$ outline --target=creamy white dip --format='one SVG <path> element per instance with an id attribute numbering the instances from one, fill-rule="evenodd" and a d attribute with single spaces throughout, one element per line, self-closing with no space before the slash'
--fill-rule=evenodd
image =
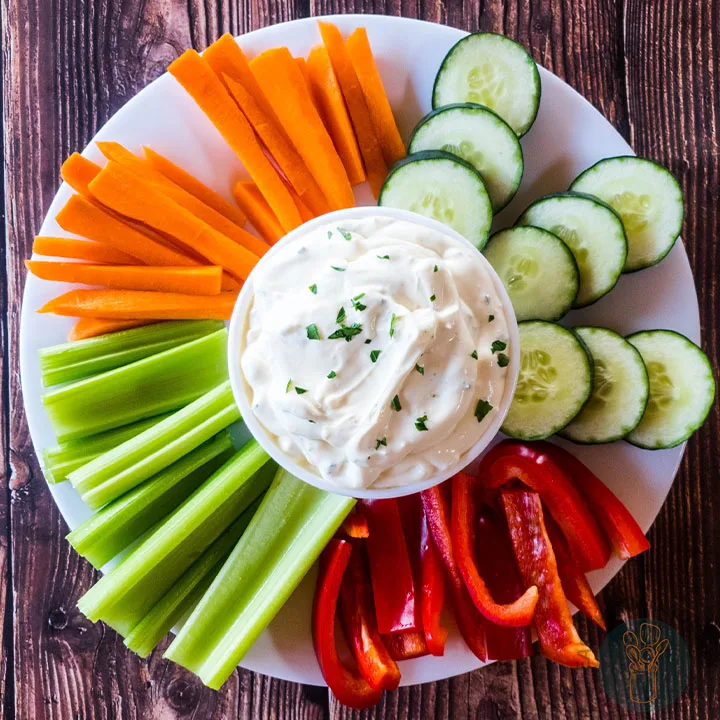
<path id="1" fill-rule="evenodd" d="M 509 356 L 507 318 L 488 271 L 474 250 L 458 240 L 422 225 L 377 215 L 314 230 L 273 252 L 253 271 L 253 295 L 241 334 L 240 361 L 253 413 L 285 454 L 331 483 L 348 488 L 398 486 L 419 482 L 457 463 L 462 455 L 480 440 L 502 402 Z"/>

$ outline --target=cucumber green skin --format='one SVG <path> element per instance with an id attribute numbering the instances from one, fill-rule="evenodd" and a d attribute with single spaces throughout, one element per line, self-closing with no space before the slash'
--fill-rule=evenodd
<path id="1" fill-rule="evenodd" d="M 542 88 L 540 80 L 539 71 L 537 65 L 524 47 L 518 43 L 505 36 L 498 33 L 486 32 L 469 34 L 462 38 L 452 46 L 442 61 L 439 68 L 433 85 L 432 98 L 432 105 L 433 109 L 438 109 L 441 107 L 436 98 L 439 79 L 443 73 L 447 64 L 455 50 L 460 44 L 477 35 L 495 35 L 510 43 L 521 48 L 531 62 L 534 70 L 533 75 L 536 98 L 534 106 L 534 111 L 530 120 L 517 134 L 519 138 L 525 135 L 530 129 L 534 123 L 539 109 L 542 93 Z"/>
<path id="2" fill-rule="evenodd" d="M 638 415 L 637 421 L 634 426 L 624 433 L 602 441 L 585 441 L 570 437 L 565 434 L 563 429 L 558 434 L 565 439 L 577 445 L 604 445 L 624 439 L 637 427 L 642 419 L 649 400 L 649 393 L 648 391 L 642 410 Z M 578 326 L 571 329 L 576 334 L 588 353 L 592 359 L 592 353 L 582 339 L 576 332 L 577 330 L 588 329 L 600 329 L 616 336 L 621 339 L 626 340 L 624 337 L 615 331 L 608 328 L 596 326 Z M 637 355 L 645 371 L 646 380 L 649 386 L 648 374 L 641 356 L 639 352 L 634 346 L 630 345 Z M 594 377 L 594 367 L 593 369 L 593 379 Z M 592 395 L 592 390 L 588 400 Z"/>
<path id="3" fill-rule="evenodd" d="M 648 450 L 656 450 L 669 449 L 680 445 L 688 440 L 704 423 L 714 403 L 717 390 L 717 383 L 713 383 L 713 392 L 708 405 L 708 410 L 704 417 L 701 418 L 697 424 L 682 437 L 673 443 L 649 446 L 625 438 L 625 441 L 634 446 Z M 649 333 L 662 332 L 672 334 L 681 338 L 694 348 L 698 350 L 702 356 L 710 374 L 714 376 L 713 369 L 709 359 L 702 349 L 683 334 L 672 330 L 652 330 L 648 331 L 640 331 L 626 336 L 625 339 L 631 342 L 633 338 Z"/>
<path id="4" fill-rule="evenodd" d="M 573 187 L 579 182 L 581 178 L 595 169 L 600 165 L 609 161 L 620 161 L 624 158 L 634 160 L 639 160 L 651 164 L 655 166 L 665 173 L 671 176 L 679 189 L 679 184 L 676 178 L 667 168 L 656 162 L 645 158 L 640 158 L 634 155 L 629 155 L 625 156 L 617 156 L 600 160 L 579 174 L 572 182 L 569 188 L 569 192 L 577 194 L 586 195 L 604 204 L 603 201 L 590 194 L 584 192 L 574 191 Z M 662 261 L 670 252 L 674 247 L 681 233 L 684 220 L 685 209 L 683 204 L 679 225 L 675 238 L 663 253 L 656 257 L 650 262 L 638 267 L 624 270 L 622 274 L 631 274 L 656 265 Z"/>
<path id="5" fill-rule="evenodd" d="M 468 102 L 464 103 L 455 103 L 441 106 L 432 110 L 427 114 L 417 123 L 412 132 L 408 144 L 408 154 L 419 154 L 427 151 L 413 151 L 413 142 L 419 130 L 428 122 L 433 118 L 440 115 L 449 110 L 465 109 L 472 110 L 474 109 L 481 110 L 492 115 L 500 125 L 506 127 L 510 134 L 517 140 L 522 164 L 514 191 L 503 204 L 492 210 L 496 214 L 506 207 L 514 197 L 522 181 L 524 174 L 524 156 L 521 145 L 519 143 L 519 138 L 514 131 L 503 118 L 490 108 L 480 104 Z"/>
<path id="6" fill-rule="evenodd" d="M 577 411 L 561 425 L 555 427 L 545 434 L 537 435 L 530 435 L 520 432 L 511 432 L 503 425 L 500 430 L 506 435 L 515 439 L 527 441 L 542 440 L 560 432 L 564 428 L 571 423 L 583 408 L 591 396 L 594 379 L 594 371 L 591 353 L 587 346 L 579 336 L 570 329 L 564 327 L 556 323 L 549 323 L 545 321 L 527 321 L 518 323 L 519 330 L 523 325 L 536 324 L 543 324 L 556 325 L 560 330 L 565 331 L 573 336 L 578 345 L 583 352 L 587 369 L 590 377 L 587 388 L 587 392 L 583 401 L 576 410 Z"/>

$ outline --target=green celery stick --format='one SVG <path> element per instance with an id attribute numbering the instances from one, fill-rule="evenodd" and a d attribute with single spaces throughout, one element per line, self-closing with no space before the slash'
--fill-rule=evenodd
<path id="1" fill-rule="evenodd" d="M 227 331 L 223 329 L 211 334 L 130 364 L 47 392 L 41 397 L 59 442 L 81 438 L 183 407 L 227 379 Z"/>
<path id="2" fill-rule="evenodd" d="M 260 634 L 267 626 L 303 578 L 356 502 L 353 498 L 326 493 L 303 482 L 281 469 L 276 476 L 258 511 L 223 567 L 164 655 L 194 672 L 209 687 L 219 689 Z"/>
<path id="3" fill-rule="evenodd" d="M 46 387 L 62 383 L 74 381 L 120 367 L 214 332 L 223 328 L 222 321 L 203 320 L 199 321 L 169 321 L 83 340 L 66 343 L 41 349 L 39 355 L 43 383 Z"/>
<path id="4" fill-rule="evenodd" d="M 147 657 L 171 629 L 186 616 L 206 591 L 221 568 L 228 555 L 245 530 L 260 504 L 261 498 L 257 498 L 248 508 L 182 576 L 135 627 L 125 639 L 125 646 L 142 657 Z M 259 473 L 268 468 L 272 469 L 272 464 L 268 463 Z"/>
<path id="5" fill-rule="evenodd" d="M 170 415 L 166 413 L 118 428 L 85 438 L 68 441 L 43 450 L 43 471 L 48 482 L 55 484 L 66 480 L 69 473 L 86 464 L 100 455 L 157 424 Z"/>
<path id="6" fill-rule="evenodd" d="M 132 551 L 79 600 L 78 607 L 92 621 L 102 620 L 126 637 L 130 632 L 188 568 L 267 487 L 261 474 L 253 478 L 258 469 L 268 461 L 269 456 L 255 441 L 251 441 L 202 485 L 176 510 L 161 523 Z"/>
<path id="7" fill-rule="evenodd" d="M 203 444 L 162 471 L 100 510 L 71 532 L 66 538 L 79 554 L 87 558 L 98 569 L 139 538 L 142 534 L 175 509 L 230 457 L 233 447 L 229 432 L 225 429 L 215 437 Z"/>
<path id="8" fill-rule="evenodd" d="M 68 478 L 84 500 L 91 508 L 96 509 L 116 499 L 185 455 L 240 418 L 240 413 L 234 400 L 228 380 L 153 427 L 107 452 L 69 474 Z"/>

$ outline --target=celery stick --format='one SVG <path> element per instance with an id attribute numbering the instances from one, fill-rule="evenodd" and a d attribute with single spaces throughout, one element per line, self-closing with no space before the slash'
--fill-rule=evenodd
<path id="1" fill-rule="evenodd" d="M 260 504 L 261 498 L 257 498 L 247 509 L 182 576 L 135 627 L 125 639 L 125 646 L 142 657 L 147 657 L 172 628 L 177 623 L 192 609 L 206 591 L 221 568 L 228 555 L 245 530 Z M 272 467 L 269 462 L 266 467 Z"/>
<path id="2" fill-rule="evenodd" d="M 68 474 L 104 453 L 165 419 L 170 414 L 163 414 L 85 438 L 65 442 L 43 450 L 43 471 L 48 482 L 55 484 L 67 480 Z"/>
<path id="3" fill-rule="evenodd" d="M 99 568 L 135 541 L 146 531 L 177 507 L 232 455 L 232 442 L 228 431 L 224 430 L 214 438 L 203 444 L 139 486 L 103 508 L 71 532 L 66 538 L 79 554 L 87 558 L 94 566 Z"/>
<path id="4" fill-rule="evenodd" d="M 98 457 L 86 465 L 70 473 L 68 478 L 84 500 L 91 508 L 96 509 L 116 499 L 191 451 L 220 431 L 241 418 L 228 380 L 153 427 Z"/>
<path id="5" fill-rule="evenodd" d="M 186 570 L 268 486 L 261 473 L 253 479 L 255 472 L 268 461 L 269 457 L 255 441 L 251 441 L 201 486 L 183 504 L 161 523 L 132 551 L 79 600 L 78 607 L 92 621 L 102 620 L 125 636 L 131 631 Z"/>
<path id="6" fill-rule="evenodd" d="M 223 322 L 207 320 L 205 321 L 170 321 L 127 330 L 84 340 L 66 343 L 41 349 L 39 355 L 43 384 L 49 386 L 81 379 L 128 364 L 214 332 L 223 328 Z"/>
<path id="7" fill-rule="evenodd" d="M 222 330 L 119 368 L 70 384 L 44 394 L 42 400 L 59 442 L 75 439 L 105 431 L 185 406 L 227 379 L 227 330 Z"/>
<path id="8" fill-rule="evenodd" d="M 276 476 L 258 511 L 223 567 L 164 655 L 191 670 L 209 687 L 219 689 L 260 634 L 287 600 L 357 501 L 351 498 L 327 493 L 304 483 L 281 469 Z"/>

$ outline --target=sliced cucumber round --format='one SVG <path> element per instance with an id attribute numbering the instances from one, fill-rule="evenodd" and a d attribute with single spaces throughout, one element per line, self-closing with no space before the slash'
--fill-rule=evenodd
<path id="1" fill-rule="evenodd" d="M 528 207 L 518 221 L 518 225 L 531 225 L 548 230 L 561 238 L 570 249 L 577 263 L 580 277 L 579 292 L 573 306 L 577 308 L 591 304 L 609 292 L 616 284 L 624 268 L 627 255 L 627 242 L 621 219 L 610 206 L 594 197 L 577 193 L 560 193 L 540 198 Z"/>
<path id="2" fill-rule="evenodd" d="M 648 449 L 660 449 L 673 447 L 687 440 L 704 422 L 712 406 L 716 388 L 711 365 L 705 353 L 685 336 L 670 330 L 653 330 L 636 333 L 627 337 L 628 342 L 635 346 L 644 360 L 648 372 L 650 391 L 647 407 L 639 424 L 626 438 L 631 444 Z"/>
<path id="3" fill-rule="evenodd" d="M 524 440 L 536 440 L 546 438 L 564 428 L 579 412 L 589 397 L 592 389 L 592 372 L 591 359 L 582 342 L 574 333 L 554 323 L 533 321 L 519 323 L 521 360 L 518 382 L 510 409 L 501 430 L 507 435 Z"/>
<path id="4" fill-rule="evenodd" d="M 521 45 L 502 35 L 484 32 L 467 36 L 454 45 L 443 60 L 435 80 L 432 102 L 434 109 L 449 104 L 470 102 L 487 106 L 501 116 L 520 137 L 532 127 L 538 111 L 541 91 L 540 78 L 537 66 L 530 55 Z"/>
<path id="5" fill-rule="evenodd" d="M 563 241 L 551 232 L 531 226 L 519 226 L 497 232 L 490 239 L 483 252 L 501 279 L 512 302 L 518 321 L 533 320 L 559 320 L 570 310 L 578 293 L 579 283 L 578 269 L 573 255 Z"/>
<path id="6" fill-rule="evenodd" d="M 667 169 L 652 161 L 632 156 L 621 156 L 602 160 L 580 174 L 570 186 L 570 190 L 594 195 L 611 206 L 621 216 L 628 244 L 628 252 L 624 272 L 636 271 L 658 263 L 669 253 L 681 231 L 684 212 L 682 192 L 676 179 Z"/>
<path id="7" fill-rule="evenodd" d="M 578 415 L 560 434 L 573 442 L 591 444 L 607 443 L 623 438 L 639 424 L 648 402 L 649 390 L 648 376 L 642 357 L 635 347 L 614 331 L 599 327 L 577 327 L 572 330 L 579 336 L 589 350 L 593 361 L 593 387 L 591 396 Z"/>
<path id="8" fill-rule="evenodd" d="M 473 103 L 465 103 L 440 107 L 423 118 L 413 132 L 407 152 L 413 153 L 425 150 L 443 150 L 451 153 L 470 163 L 482 176 L 492 203 L 494 212 L 501 210 L 514 196 L 521 182 L 524 166 L 522 149 L 516 134 L 506 122 L 490 109 Z"/>
<path id="9" fill-rule="evenodd" d="M 430 217 L 452 227 L 480 249 L 485 246 L 493 217 L 490 199 L 482 179 L 472 165 L 452 154 L 442 151 L 424 151 L 409 156 L 398 163 L 385 180 L 378 201 L 378 205 L 408 210 Z"/>

